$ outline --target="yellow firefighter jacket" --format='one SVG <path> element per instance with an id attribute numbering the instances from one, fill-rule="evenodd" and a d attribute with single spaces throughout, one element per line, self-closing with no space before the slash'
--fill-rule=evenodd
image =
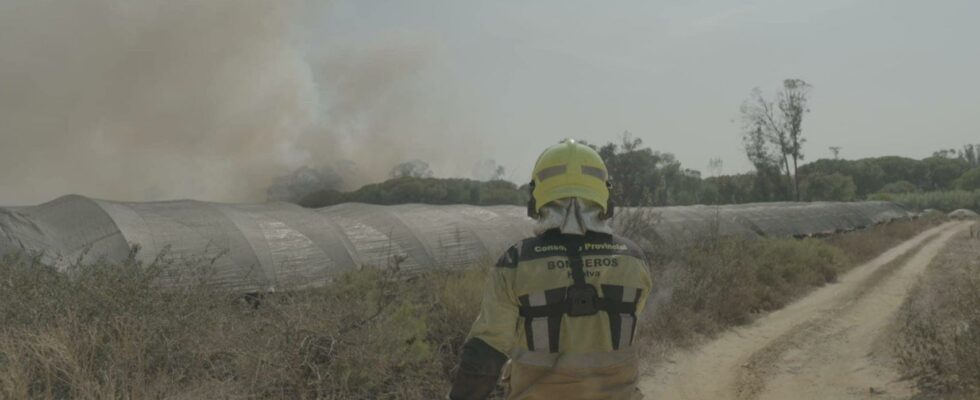
<path id="1" fill-rule="evenodd" d="M 480 340 L 501 353 L 510 356 L 508 399 L 642 399 L 637 389 L 638 365 L 632 347 L 638 321 L 652 287 L 651 277 L 643 253 L 630 241 L 614 235 L 591 232 L 584 236 L 562 235 L 557 229 L 522 241 L 508 250 L 489 273 L 480 313 L 468 337 Z M 580 269 L 579 280 L 594 288 L 596 312 L 586 315 L 570 308 L 581 290 L 575 290 L 575 269 Z M 572 268 L 576 262 L 582 268 Z"/>

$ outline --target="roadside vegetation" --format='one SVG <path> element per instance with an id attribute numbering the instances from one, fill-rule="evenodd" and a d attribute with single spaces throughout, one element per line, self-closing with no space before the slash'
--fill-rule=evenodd
<path id="1" fill-rule="evenodd" d="M 963 190 L 936 192 L 912 193 L 903 193 L 891 194 L 887 193 L 877 194 L 871 198 L 879 200 L 893 201 L 907 208 L 915 210 L 923 210 L 932 209 L 946 212 L 950 212 L 959 209 L 970 209 L 976 211 L 980 211 L 980 189 L 973 191 L 967 191 Z"/>
<path id="2" fill-rule="evenodd" d="M 213 289 L 202 278 L 185 287 L 159 290 L 152 283 L 161 276 L 187 270 L 206 277 L 208 265 L 179 265 L 162 256 L 154 265 L 141 265 L 133 259 L 119 265 L 100 263 L 74 266 L 64 273 L 40 264 L 37 259 L 9 258 L 0 263 L 0 398 L 231 398 L 418 399 L 443 397 L 463 340 L 479 308 L 484 270 L 442 270 L 406 277 L 395 265 L 383 269 L 367 268 L 342 276 L 330 287 L 249 297 Z M 730 326 L 746 323 L 760 312 L 776 309 L 811 289 L 835 280 L 839 273 L 936 223 L 925 219 L 895 223 L 827 239 L 764 239 L 745 242 L 713 237 L 683 249 L 660 249 L 652 254 L 658 291 L 654 295 L 652 313 L 641 333 L 647 350 L 689 345 Z"/>
<path id="3" fill-rule="evenodd" d="M 896 343 L 896 354 L 905 377 L 912 380 L 922 392 L 924 398 L 961 399 L 980 399 L 980 272 L 980 223 L 967 234 L 960 235 L 952 240 L 946 250 L 937 257 L 930 266 L 930 270 L 911 292 L 901 310 L 896 325 L 898 336 Z"/>
<path id="4" fill-rule="evenodd" d="M 649 350 L 657 352 L 672 348 L 691 346 L 732 326 L 748 323 L 761 313 L 778 309 L 818 287 L 834 282 L 842 274 L 921 232 L 942 222 L 941 217 L 895 222 L 870 229 L 823 238 L 792 239 L 770 238 L 759 240 L 734 240 L 717 237 L 709 237 L 685 247 L 676 249 L 664 249 L 658 254 L 652 254 L 656 292 L 651 303 L 652 311 L 643 332 L 652 345 Z"/>
<path id="5" fill-rule="evenodd" d="M 184 287 L 162 290 L 151 285 L 160 275 L 182 267 L 164 262 L 148 266 L 132 261 L 120 265 L 100 264 L 77 266 L 64 274 L 32 260 L 8 259 L 0 264 L 0 399 L 193 398 L 430 399 L 443 397 L 447 375 L 477 309 L 483 271 L 444 273 L 436 271 L 404 280 L 395 267 L 384 270 L 369 268 L 343 276 L 334 285 L 318 289 L 249 298 L 211 288 L 204 281 Z"/>

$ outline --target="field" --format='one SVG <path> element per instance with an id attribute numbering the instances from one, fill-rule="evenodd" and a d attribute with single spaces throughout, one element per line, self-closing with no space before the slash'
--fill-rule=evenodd
<path id="1" fill-rule="evenodd" d="M 459 348 L 478 309 L 484 271 L 444 270 L 408 277 L 396 269 L 365 268 L 340 278 L 333 286 L 299 292 L 246 297 L 213 289 L 206 284 L 207 260 L 192 266 L 174 264 L 163 257 L 151 266 L 132 261 L 116 265 L 101 263 L 75 266 L 63 274 L 30 259 L 12 258 L 0 262 L 0 398 L 242 398 L 427 399 L 444 397 Z M 642 330 L 644 355 L 653 359 L 666 348 L 690 346 L 733 325 L 745 324 L 764 311 L 776 309 L 802 294 L 836 279 L 837 275 L 935 224 L 936 219 L 894 222 L 868 230 L 824 239 L 787 239 L 731 240 L 714 236 L 680 248 L 663 248 L 651 253 L 657 292 Z M 177 270 L 194 270 L 184 288 L 161 290 L 151 285 L 156 278 Z"/>
<path id="2" fill-rule="evenodd" d="M 930 398 L 957 399 L 974 399 L 980 397 L 980 273 L 980 225 L 976 225 L 971 234 L 958 236 L 929 267 L 929 272 L 915 287 L 903 306 L 896 323 L 897 339 L 896 352 L 903 374 L 914 382 L 919 390 Z"/>

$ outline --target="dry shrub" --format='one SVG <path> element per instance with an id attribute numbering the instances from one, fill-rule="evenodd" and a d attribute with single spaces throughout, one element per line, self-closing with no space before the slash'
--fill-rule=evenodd
<path id="1" fill-rule="evenodd" d="M 896 344 L 896 353 L 901 367 L 906 377 L 913 379 L 917 387 L 926 394 L 943 398 L 980 398 L 980 240 L 964 235 L 956 238 L 930 266 L 929 271 L 912 291 L 899 314 L 898 321 L 899 334 Z"/>
<path id="2" fill-rule="evenodd" d="M 649 311 L 641 333 L 648 344 L 663 348 L 692 345 L 729 327 L 747 323 L 760 313 L 777 309 L 822 285 L 836 281 L 839 275 L 894 246 L 939 223 L 940 218 L 897 221 L 864 230 L 823 238 L 790 239 L 780 238 L 741 239 L 723 237 L 716 232 L 691 243 L 666 245 L 662 243 L 650 252 L 656 289 L 648 306 Z"/>
<path id="3" fill-rule="evenodd" d="M 0 398 L 220 398 L 427 399 L 444 397 L 462 343 L 479 309 L 485 269 L 432 271 L 408 278 L 393 269 L 364 268 L 341 276 L 329 287 L 254 297 L 244 302 L 240 295 L 208 285 L 213 258 L 178 262 L 162 257 L 151 265 L 141 265 L 134 256 L 122 264 L 99 263 L 73 266 L 66 274 L 40 264 L 39 259 L 10 258 L 0 262 Z M 848 235 L 849 240 L 795 239 L 732 240 L 714 234 L 686 246 L 658 247 L 651 252 L 656 290 L 651 297 L 644 335 L 646 344 L 688 344 L 727 327 L 748 322 L 758 312 L 777 308 L 808 290 L 832 280 L 856 260 L 876 254 L 927 226 L 920 222 L 903 222 Z M 632 223 L 635 233 L 653 234 L 648 224 Z M 184 283 L 166 290 L 153 286 L 158 281 Z M 184 277 L 173 271 L 197 271 Z M 636 215 L 630 221 L 656 217 Z M 646 246 L 658 240 L 649 235 Z"/>
<path id="4" fill-rule="evenodd" d="M 733 239 L 719 239 L 699 243 L 687 249 L 668 264 L 654 267 L 657 290 L 652 300 L 648 326 L 644 329 L 659 340 L 682 345 L 691 344 L 699 338 L 710 335 L 730 326 L 748 323 L 757 312 L 778 309 L 801 293 L 834 280 L 839 272 L 849 265 L 849 259 L 842 251 L 818 240 L 772 239 L 745 240 Z"/>
<path id="5" fill-rule="evenodd" d="M 0 398 L 230 398 L 425 399 L 445 396 L 450 369 L 477 310 L 483 278 L 483 271 L 439 271 L 405 279 L 394 269 L 383 270 L 368 268 L 347 274 L 330 287 L 283 294 L 270 294 L 248 303 L 238 295 L 209 286 L 206 279 L 188 280 L 197 284 L 165 290 L 152 287 L 152 282 L 175 268 L 171 265 L 144 266 L 133 260 L 119 265 L 104 263 L 75 267 L 67 275 L 42 265 L 35 259 L 10 258 L 0 264 Z"/>
<path id="6" fill-rule="evenodd" d="M 828 237 L 824 239 L 828 244 L 841 249 L 851 257 L 854 262 L 859 264 L 868 261 L 877 256 L 885 250 L 913 237 L 930 227 L 937 226 L 947 220 L 944 216 L 935 214 L 913 220 L 899 220 L 877 226 L 871 229 L 861 230 Z"/>

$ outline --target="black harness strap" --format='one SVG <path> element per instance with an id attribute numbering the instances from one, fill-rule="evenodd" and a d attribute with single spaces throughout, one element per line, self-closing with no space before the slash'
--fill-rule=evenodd
<path id="1" fill-rule="evenodd" d="M 551 353 L 555 353 L 559 352 L 560 336 L 562 317 L 561 315 L 552 315 L 548 317 L 548 338 L 549 350 Z M 545 291 L 546 302 L 550 304 L 553 303 L 562 304 L 565 297 L 565 288 L 561 288 Z"/>
<path id="2" fill-rule="evenodd" d="M 586 288 L 594 291 L 593 287 L 586 282 L 583 259 L 581 253 L 586 238 L 570 235 L 566 245 L 573 283 L 567 290 L 570 297 L 575 288 Z M 573 306 L 567 301 L 553 302 L 550 298 L 547 305 L 531 306 L 523 302 L 519 310 L 520 316 L 528 319 L 537 318 L 562 316 L 569 314 Z M 621 301 L 622 293 L 617 296 L 596 297 L 592 300 L 596 311 L 604 311 L 610 314 L 636 314 L 636 302 L 627 302 Z"/>
<path id="3" fill-rule="evenodd" d="M 525 332 L 529 350 L 534 351 L 543 351 L 534 347 L 534 338 L 546 332 L 533 332 L 533 321 L 540 318 L 548 318 L 548 350 L 553 353 L 558 352 L 559 330 L 562 318 L 567 315 L 573 317 L 593 315 L 600 311 L 608 313 L 614 350 L 621 347 L 622 319 L 624 315 L 632 317 L 633 323 L 626 329 L 635 330 L 635 316 L 639 294 L 631 301 L 623 301 L 623 286 L 611 285 L 603 285 L 603 297 L 599 297 L 596 288 L 586 282 L 582 252 L 585 241 L 584 237 L 571 236 L 567 238 L 566 245 L 573 284 L 567 287 L 552 289 L 545 292 L 546 297 L 544 305 L 531 306 L 529 295 L 520 296 L 519 315 L 524 318 Z"/>
<path id="4" fill-rule="evenodd" d="M 535 317 L 525 316 L 523 314 L 524 310 L 528 310 L 534 308 L 540 308 L 538 307 L 531 307 L 529 304 L 529 295 L 524 295 L 519 297 L 520 304 L 519 311 L 524 318 L 524 326 L 526 342 L 529 350 L 534 351 L 536 350 L 534 344 L 534 332 L 532 322 Z"/>
<path id="5" fill-rule="evenodd" d="M 575 286 L 582 286 L 587 284 L 585 279 L 584 266 L 583 268 L 584 263 L 581 254 L 582 247 L 584 244 L 584 239 L 576 237 L 572 240 L 569 240 L 568 253 L 570 264 L 572 278 Z"/>
<path id="6" fill-rule="evenodd" d="M 522 306 L 519 307 L 519 315 L 524 318 L 537 318 L 557 316 L 561 316 L 565 314 L 567 310 L 567 305 L 563 302 L 534 307 L 530 306 L 525 306 L 522 301 Z M 597 305 L 599 310 L 612 314 L 635 314 L 636 310 L 636 304 L 632 303 L 619 301 L 606 298 L 599 298 Z"/>
<path id="7" fill-rule="evenodd" d="M 614 350 L 619 349 L 621 344 L 623 313 L 608 313 L 608 319 L 610 332 L 611 344 Z M 607 298 L 623 299 L 624 287 L 619 285 L 602 285 L 603 291 L 603 295 Z"/>
<path id="8" fill-rule="evenodd" d="M 558 352 L 560 337 L 561 318 L 564 314 L 564 311 L 556 312 L 549 311 L 553 308 L 562 307 L 565 303 L 565 287 L 548 290 L 543 293 L 545 305 L 535 306 L 530 306 L 531 299 L 531 295 L 525 295 L 518 297 L 521 304 L 519 308 L 520 315 L 524 318 L 525 334 L 529 350 L 533 351 L 542 349 L 536 349 L 535 342 L 539 335 L 547 335 L 548 350 L 553 353 Z M 547 328 L 546 332 L 534 329 L 534 321 L 539 318 L 547 318 Z"/>

